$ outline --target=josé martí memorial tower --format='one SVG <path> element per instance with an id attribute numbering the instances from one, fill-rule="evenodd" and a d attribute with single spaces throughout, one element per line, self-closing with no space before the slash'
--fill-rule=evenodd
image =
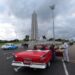
<path id="1" fill-rule="evenodd" d="M 35 11 L 34 11 L 32 15 L 32 19 L 31 30 L 31 40 L 36 41 L 38 40 L 38 26 L 37 19 L 37 15 Z"/>

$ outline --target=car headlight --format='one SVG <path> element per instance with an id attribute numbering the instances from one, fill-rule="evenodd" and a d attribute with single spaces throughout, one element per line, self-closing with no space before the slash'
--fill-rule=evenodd
<path id="1" fill-rule="evenodd" d="M 14 60 L 16 60 L 17 56 L 17 54 L 16 56 L 14 52 L 12 55 Z"/>
<path id="2" fill-rule="evenodd" d="M 16 60 L 17 56 L 13 56 L 13 60 Z"/>
<path id="3" fill-rule="evenodd" d="M 15 55 L 15 59 L 16 58 L 19 56 Z"/>

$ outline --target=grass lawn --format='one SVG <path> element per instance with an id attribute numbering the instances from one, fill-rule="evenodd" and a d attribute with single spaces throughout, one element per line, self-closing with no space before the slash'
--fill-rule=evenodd
<path id="1" fill-rule="evenodd" d="M 9 42 L 7 43 L 12 43 L 18 45 L 16 44 L 21 44 L 23 42 L 21 41 L 19 42 Z M 2 43 L 1 41 L 0 46 L 0 47 L 6 43 L 8 42 Z"/>

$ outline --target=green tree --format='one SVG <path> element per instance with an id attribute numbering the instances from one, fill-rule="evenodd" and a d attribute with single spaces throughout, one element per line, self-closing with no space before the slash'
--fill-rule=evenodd
<path id="1" fill-rule="evenodd" d="M 29 41 L 29 35 L 26 35 L 24 39 L 24 41 Z"/>

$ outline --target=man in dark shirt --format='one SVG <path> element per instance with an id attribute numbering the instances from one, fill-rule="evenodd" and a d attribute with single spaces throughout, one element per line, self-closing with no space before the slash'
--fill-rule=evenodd
<path id="1" fill-rule="evenodd" d="M 56 59 L 55 48 L 55 46 L 56 45 L 52 44 L 49 49 L 52 51 L 52 61 L 55 61 Z"/>

